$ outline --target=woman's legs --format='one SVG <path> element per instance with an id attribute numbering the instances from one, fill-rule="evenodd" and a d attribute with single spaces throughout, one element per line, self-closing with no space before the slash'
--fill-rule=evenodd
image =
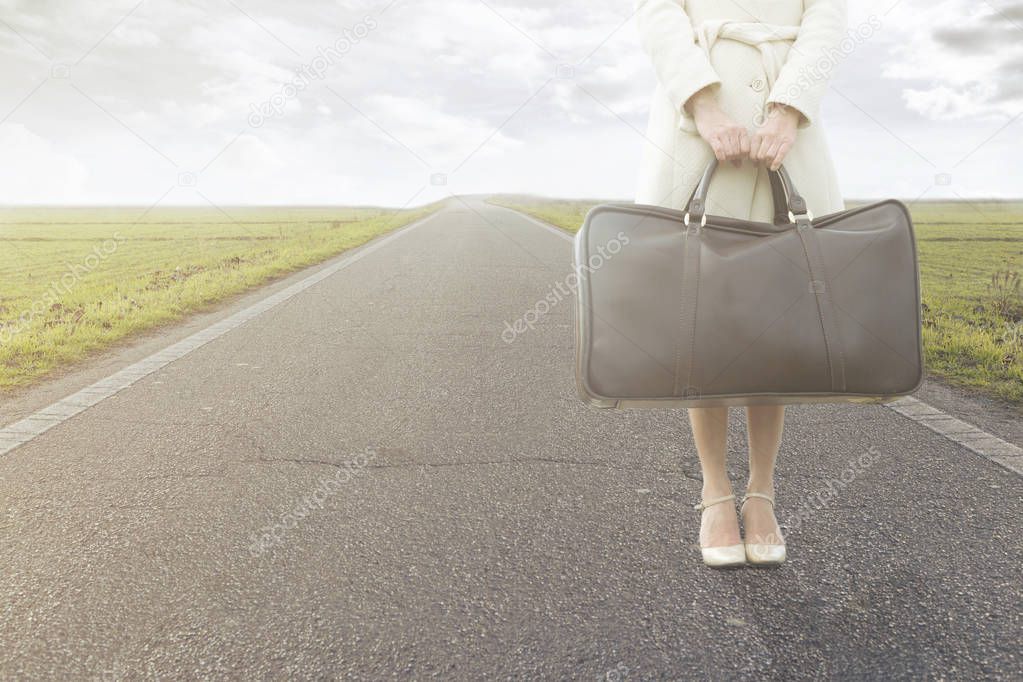
<path id="1" fill-rule="evenodd" d="M 783 432 L 785 410 L 784 406 L 747 406 L 747 430 L 749 445 L 749 477 L 747 492 L 756 492 L 774 496 L 774 474 L 776 457 L 780 446 Z M 771 504 L 765 500 L 751 497 L 743 509 L 745 537 L 746 543 L 771 544 L 782 544 L 782 538 Z"/>
<path id="2" fill-rule="evenodd" d="M 703 480 L 702 499 L 707 500 L 731 494 L 732 488 L 726 470 L 728 407 L 690 408 L 688 413 L 701 465 Z M 703 511 L 699 544 L 704 547 L 732 546 L 741 542 L 734 503 L 720 503 Z"/>

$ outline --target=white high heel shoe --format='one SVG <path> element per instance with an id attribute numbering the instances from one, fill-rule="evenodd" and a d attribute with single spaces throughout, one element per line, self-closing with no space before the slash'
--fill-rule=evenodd
<path id="1" fill-rule="evenodd" d="M 746 562 L 746 552 L 744 543 L 735 545 L 715 547 L 701 547 L 702 558 L 706 566 L 714 568 L 730 568 L 743 566 Z M 720 503 L 735 499 L 735 494 L 703 501 L 693 507 L 701 513 L 708 508 Z"/>
<path id="2" fill-rule="evenodd" d="M 786 544 L 775 544 L 745 543 L 745 554 L 748 564 L 759 566 L 778 566 L 786 560 Z M 747 492 L 742 501 L 743 507 L 749 498 L 759 498 L 767 500 L 774 508 L 774 498 L 766 494 L 754 492 Z"/>

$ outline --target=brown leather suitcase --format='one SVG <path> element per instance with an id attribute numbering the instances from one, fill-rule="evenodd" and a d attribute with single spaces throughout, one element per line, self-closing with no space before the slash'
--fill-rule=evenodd
<path id="1" fill-rule="evenodd" d="M 705 214 L 706 196 L 717 162 L 713 161 L 707 169 L 684 211 L 641 205 L 598 205 L 589 212 L 574 244 L 578 280 L 577 343 L 577 382 L 581 398 L 600 407 L 692 407 L 819 402 L 885 402 L 913 392 L 923 379 L 919 277 L 915 241 L 909 212 L 901 202 L 889 200 L 814 218 L 783 167 L 771 177 L 776 210 L 774 225 Z"/>

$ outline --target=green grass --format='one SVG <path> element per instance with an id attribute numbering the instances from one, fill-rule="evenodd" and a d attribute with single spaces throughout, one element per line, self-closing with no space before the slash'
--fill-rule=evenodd
<path id="1" fill-rule="evenodd" d="M 132 335 L 173 321 L 285 274 L 322 261 L 423 216 L 436 206 L 404 211 L 376 208 L 209 208 L 159 208 L 146 214 L 139 208 L 0 208 L 0 393 L 24 386 Z"/>
<path id="2" fill-rule="evenodd" d="M 972 201 L 968 202 L 920 202 L 911 206 L 919 252 L 924 319 L 923 334 L 927 372 L 954 385 L 970 388 L 1023 406 L 1023 293 L 1016 287 L 1023 276 L 1023 202 Z M 575 233 L 579 229 L 588 210 L 599 201 L 556 200 L 506 194 L 489 199 L 494 203 L 519 210 Z"/>
<path id="3" fill-rule="evenodd" d="M 487 202 L 517 210 L 535 217 L 574 233 L 581 227 L 588 210 L 602 201 L 598 200 L 575 200 L 549 199 L 527 195 L 498 195 L 488 198 Z M 625 203 L 624 200 L 614 201 L 608 199 L 607 203 Z"/>

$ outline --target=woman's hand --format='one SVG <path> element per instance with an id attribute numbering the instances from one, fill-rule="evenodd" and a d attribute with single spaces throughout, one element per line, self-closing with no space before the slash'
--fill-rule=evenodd
<path id="1" fill-rule="evenodd" d="M 745 127 L 738 124 L 721 108 L 713 91 L 709 87 L 701 90 L 692 96 L 685 104 L 685 108 L 693 118 L 699 134 L 710 146 L 719 161 L 731 160 L 736 167 L 741 166 L 741 160 L 750 154 L 751 147 L 749 134 Z"/>
<path id="2" fill-rule="evenodd" d="M 755 163 L 763 162 L 768 165 L 771 170 L 777 170 L 782 163 L 795 140 L 801 115 L 796 109 L 781 104 L 771 103 L 765 120 L 754 133 L 750 145 L 750 159 Z"/>

